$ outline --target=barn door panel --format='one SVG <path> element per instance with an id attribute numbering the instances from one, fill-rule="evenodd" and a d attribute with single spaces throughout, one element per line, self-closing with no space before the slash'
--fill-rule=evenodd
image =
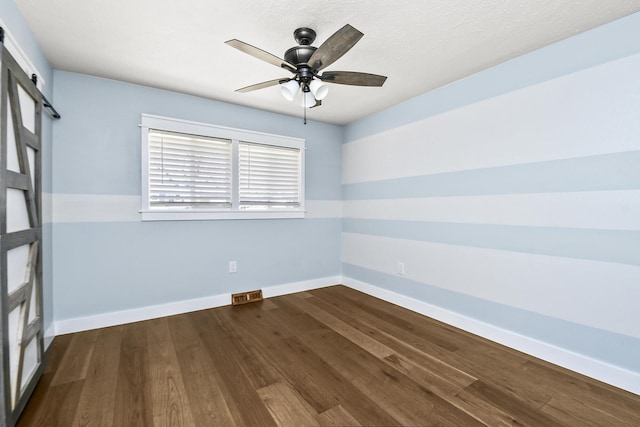
<path id="1" fill-rule="evenodd" d="M 43 371 L 44 355 L 42 304 L 41 186 L 41 155 L 40 151 L 42 98 L 34 84 L 2 45 L 0 94 L 0 321 L 2 332 L 0 383 L 0 425 L 13 426 Z"/>

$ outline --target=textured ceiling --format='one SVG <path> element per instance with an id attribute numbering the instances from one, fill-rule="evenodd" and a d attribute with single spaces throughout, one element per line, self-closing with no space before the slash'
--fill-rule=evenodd
<path id="1" fill-rule="evenodd" d="M 324 71 L 361 71 L 389 76 L 383 88 L 355 87 L 333 84 L 322 106 L 308 111 L 309 119 L 338 124 L 348 123 L 497 64 L 640 10 L 640 0 L 394 0 L 331 0 L 308 2 L 285 0 L 15 0 L 54 68 L 146 85 L 301 117 L 302 110 L 297 101 L 285 101 L 276 86 L 245 94 L 233 92 L 238 88 L 289 75 L 287 71 L 261 61 L 225 45 L 224 41 L 237 38 L 282 58 L 286 50 L 296 44 L 292 35 L 294 29 L 305 25 L 317 31 L 316 47 L 347 22 L 365 34 L 354 48 Z"/>

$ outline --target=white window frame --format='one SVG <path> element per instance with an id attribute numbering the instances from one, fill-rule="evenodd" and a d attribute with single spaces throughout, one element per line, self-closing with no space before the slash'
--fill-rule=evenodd
<path id="1" fill-rule="evenodd" d="M 141 121 L 141 220 L 146 221 L 185 220 L 261 219 L 305 218 L 305 139 L 232 128 L 147 114 L 141 114 Z M 232 204 L 231 208 L 207 209 L 190 209 L 186 207 L 182 209 L 157 207 L 151 208 L 149 200 L 149 144 L 148 139 L 150 129 L 232 140 Z M 245 142 L 269 145 L 280 147 L 295 148 L 300 150 L 300 166 L 299 187 L 300 206 L 286 208 L 280 207 L 244 210 L 239 209 L 239 186 L 238 147 L 240 142 Z"/>

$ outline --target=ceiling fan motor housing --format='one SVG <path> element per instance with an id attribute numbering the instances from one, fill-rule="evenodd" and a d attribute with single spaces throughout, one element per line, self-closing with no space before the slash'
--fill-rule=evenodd
<path id="1" fill-rule="evenodd" d="M 300 45 L 291 48 L 286 51 L 284 56 L 284 60 L 291 64 L 295 65 L 296 67 L 303 66 L 307 65 L 310 58 L 317 48 L 313 46 L 307 45 Z"/>
<path id="2" fill-rule="evenodd" d="M 306 27 L 295 29 L 294 34 L 294 38 L 299 45 L 291 48 L 286 51 L 284 57 L 285 61 L 296 66 L 299 79 L 305 86 L 313 79 L 313 72 L 311 68 L 308 64 L 309 60 L 317 48 L 311 45 L 316 37 L 315 31 Z"/>

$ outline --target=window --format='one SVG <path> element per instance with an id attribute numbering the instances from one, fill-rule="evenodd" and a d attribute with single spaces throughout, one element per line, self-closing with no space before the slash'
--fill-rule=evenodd
<path id="1" fill-rule="evenodd" d="M 241 209 L 287 208 L 298 207 L 300 203 L 299 190 L 299 166 L 300 150 L 295 148 L 283 147 L 243 142 L 239 142 L 239 203 Z"/>
<path id="2" fill-rule="evenodd" d="M 142 154 L 142 205 L 141 212 L 143 220 L 187 220 L 256 218 L 304 218 L 304 140 L 300 139 L 216 126 L 142 114 L 141 132 Z"/>
<path id="3" fill-rule="evenodd" d="M 149 208 L 202 208 L 206 209 L 227 208 L 231 206 L 231 151 L 232 141 L 228 140 L 149 129 L 148 134 L 148 154 Z"/>

